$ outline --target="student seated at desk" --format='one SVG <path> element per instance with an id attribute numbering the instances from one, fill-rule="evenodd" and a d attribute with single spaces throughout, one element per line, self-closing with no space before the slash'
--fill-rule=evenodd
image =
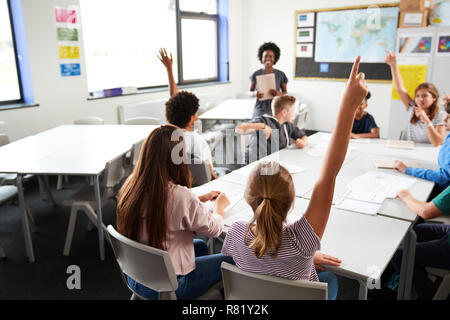
<path id="1" fill-rule="evenodd" d="M 217 179 L 218 176 L 212 165 L 213 163 L 211 151 L 207 142 L 201 135 L 194 131 L 194 126 L 198 119 L 199 100 L 193 93 L 185 91 L 178 91 L 178 88 L 174 79 L 172 68 L 173 62 L 172 53 L 168 56 L 165 49 L 159 49 L 160 56 L 158 57 L 166 68 L 168 76 L 169 86 L 170 98 L 166 103 L 166 118 L 168 122 L 179 127 L 184 130 L 184 136 L 187 149 L 190 154 L 208 163 L 211 175 L 213 179 Z"/>
<path id="2" fill-rule="evenodd" d="M 252 120 L 251 122 L 241 124 L 234 129 L 238 133 L 244 134 L 258 130 L 264 130 L 265 137 L 266 139 L 260 139 L 259 136 L 263 132 L 258 132 L 250 137 L 250 142 L 245 151 L 245 163 L 247 164 L 272 153 L 280 150 L 290 145 L 290 139 L 293 139 L 294 144 L 301 149 L 307 145 L 308 139 L 304 131 L 295 126 L 292 122 L 295 111 L 295 97 L 287 95 L 278 96 L 273 99 L 272 105 L 274 116 L 265 114 Z M 278 136 L 278 147 L 272 146 L 272 130 L 277 130 Z M 262 140 L 266 142 L 259 144 Z"/>
<path id="3" fill-rule="evenodd" d="M 195 299 L 221 280 L 221 271 L 220 266 L 223 261 L 233 263 L 232 258 L 219 254 L 208 255 L 208 249 L 204 240 L 194 239 L 194 233 L 199 233 L 211 237 L 216 237 L 222 234 L 224 210 L 230 202 L 224 193 L 213 191 L 198 197 L 190 191 L 191 183 L 190 172 L 186 164 L 178 159 L 173 159 L 174 155 L 183 157 L 183 145 L 180 149 L 178 144 L 184 144 L 183 134 L 176 135 L 177 126 L 165 125 L 154 130 L 145 141 L 136 167 L 120 191 L 117 208 L 117 224 L 118 232 L 133 240 L 169 252 L 178 281 L 178 288 L 175 293 L 178 299 Z M 148 299 L 158 299 L 158 293 L 140 284 L 128 276 L 128 284 L 139 294 Z M 214 208 L 211 212 L 202 202 L 215 199 Z"/>
<path id="4" fill-rule="evenodd" d="M 357 109 L 355 115 L 352 132 L 349 137 L 353 139 L 364 138 L 379 138 L 379 129 L 372 115 L 365 111 L 368 106 L 367 100 L 372 96 L 369 91 L 365 99 L 361 103 Z"/>
<path id="5" fill-rule="evenodd" d="M 420 178 L 428 180 L 433 181 L 436 185 L 432 192 L 432 198 L 438 194 L 450 184 L 450 114 L 450 95 L 447 95 L 443 100 L 444 103 L 446 103 L 446 112 L 447 112 L 444 124 L 447 132 L 448 132 L 446 137 L 443 143 L 440 151 L 438 157 L 439 170 L 424 169 L 418 168 L 408 167 L 401 161 L 395 161 L 395 169 L 400 172 Z"/>
<path id="6" fill-rule="evenodd" d="M 394 84 L 401 100 L 406 108 L 409 120 L 407 126 L 402 132 L 400 139 L 414 141 L 418 143 L 430 143 L 434 146 L 438 146 L 442 144 L 446 135 L 444 125 L 445 112 L 438 106 L 439 93 L 435 86 L 431 83 L 424 82 L 418 85 L 415 90 L 414 97 L 411 97 L 405 87 L 397 62 L 397 58 L 395 54 L 388 51 L 384 61 L 390 66 Z"/>
<path id="7" fill-rule="evenodd" d="M 311 199 L 304 215 L 298 221 L 286 225 L 286 216 L 293 209 L 295 198 L 295 192 L 292 177 L 287 170 L 276 162 L 260 163 L 253 170 L 248 180 L 244 195 L 245 199 L 253 210 L 253 218 L 248 222 L 239 222 L 233 223 L 226 236 L 222 250 L 224 254 L 232 257 L 238 267 L 246 271 L 275 276 L 296 280 L 323 281 L 328 282 L 328 289 L 329 299 L 335 299 L 337 294 L 337 279 L 331 272 L 317 273 L 315 268 L 316 264 L 339 266 L 341 261 L 336 258 L 325 256 L 317 252 L 320 248 L 320 241 L 324 233 L 331 207 L 334 191 L 335 181 L 346 155 L 355 111 L 368 92 L 363 73 L 358 73 L 360 57 L 356 58 L 341 103 L 336 124 L 323 164 L 319 177 L 314 187 Z"/>
<path id="8" fill-rule="evenodd" d="M 450 225 L 434 223 L 423 223 L 413 226 L 417 236 L 417 242 L 415 252 L 415 258 L 413 276 L 413 286 L 420 299 L 432 299 L 436 289 L 427 274 L 426 267 L 432 267 L 444 269 L 450 269 L 450 244 L 449 239 L 450 229 Z M 397 197 L 401 199 L 408 207 L 412 211 L 424 219 L 431 219 L 443 215 L 450 216 L 450 186 L 429 202 L 423 202 L 414 198 L 408 190 L 402 190 L 398 192 Z M 400 274 L 403 247 L 400 247 L 395 254 L 391 262 L 398 274 Z"/>

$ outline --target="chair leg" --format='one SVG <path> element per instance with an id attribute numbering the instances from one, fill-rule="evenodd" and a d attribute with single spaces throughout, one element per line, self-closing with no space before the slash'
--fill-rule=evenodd
<path id="1" fill-rule="evenodd" d="M 26 211 L 29 222 L 30 229 L 32 233 L 37 233 L 38 231 L 38 230 L 35 224 L 35 221 L 31 213 L 31 211 L 29 207 L 27 206 L 25 206 Z"/>
<path id="2" fill-rule="evenodd" d="M 450 274 L 448 274 L 444 276 L 440 285 L 433 298 L 433 300 L 446 300 L 448 296 L 450 293 Z"/>
<path id="3" fill-rule="evenodd" d="M 62 175 L 58 175 L 57 184 L 56 190 L 60 190 L 62 189 L 63 177 Z"/>
<path id="4" fill-rule="evenodd" d="M 86 206 L 83 211 L 85 212 L 88 218 L 89 222 L 93 227 L 97 228 L 97 216 L 95 211 L 90 206 Z M 111 244 L 107 229 L 105 225 L 102 225 L 104 237 L 108 242 L 110 244 Z"/>
<path id="5" fill-rule="evenodd" d="M 64 256 L 68 256 L 70 253 L 71 245 L 74 232 L 74 227 L 75 229 L 77 215 L 78 207 L 76 206 L 72 206 L 71 211 L 68 228 L 67 230 L 64 248 L 63 253 Z"/>
<path id="6" fill-rule="evenodd" d="M 5 252 L 1 246 L 0 247 L 0 259 L 6 259 L 6 255 Z"/>

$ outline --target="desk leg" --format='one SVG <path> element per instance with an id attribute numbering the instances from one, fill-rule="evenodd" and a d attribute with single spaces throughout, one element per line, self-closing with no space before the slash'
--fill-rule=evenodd
<path id="1" fill-rule="evenodd" d="M 56 208 L 57 204 L 55 200 L 51 191 L 50 185 L 48 180 L 48 176 L 40 176 L 38 177 L 39 181 L 41 181 L 44 188 L 47 194 L 48 198 L 48 201 L 49 199 Z"/>
<path id="2" fill-rule="evenodd" d="M 100 190 L 99 183 L 99 175 L 95 175 L 97 176 L 94 176 L 94 188 L 96 204 L 97 221 L 97 225 L 99 242 L 100 258 L 102 261 L 105 260 L 104 236 L 103 233 L 102 211 L 101 204 Z"/>
<path id="3" fill-rule="evenodd" d="M 411 295 L 412 287 L 412 282 L 414 266 L 415 256 L 415 250 L 416 246 L 417 238 L 415 231 L 413 229 L 412 225 L 405 237 L 401 266 L 400 277 L 398 289 L 397 300 L 409 300 Z"/>
<path id="4" fill-rule="evenodd" d="M 18 174 L 16 180 L 16 184 L 18 188 L 18 193 L 19 203 L 20 209 L 22 213 L 21 217 L 25 243 L 26 251 L 27 256 L 30 263 L 34 263 L 35 261 L 31 236 L 29 223 L 25 204 L 23 188 L 22 181 L 22 175 Z"/>
<path id="5" fill-rule="evenodd" d="M 367 280 L 364 280 L 358 279 L 359 285 L 359 295 L 358 299 L 361 300 L 367 300 Z"/>

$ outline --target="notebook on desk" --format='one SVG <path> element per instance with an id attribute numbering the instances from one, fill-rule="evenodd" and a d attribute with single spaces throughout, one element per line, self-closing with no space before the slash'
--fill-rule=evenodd
<path id="1" fill-rule="evenodd" d="M 388 140 L 386 144 L 386 147 L 391 148 L 410 149 L 415 149 L 415 143 L 414 141 L 402 140 Z"/>
<path id="2" fill-rule="evenodd" d="M 394 169 L 395 167 L 395 160 L 393 159 L 376 159 L 375 158 L 374 163 L 377 168 L 390 169 Z M 420 167 L 419 163 L 415 161 L 409 160 L 403 160 L 397 159 L 403 162 L 408 167 Z"/>

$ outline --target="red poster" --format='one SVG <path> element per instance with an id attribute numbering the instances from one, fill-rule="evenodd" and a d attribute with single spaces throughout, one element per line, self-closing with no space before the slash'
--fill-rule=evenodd
<path id="1" fill-rule="evenodd" d="M 60 8 L 55 8 L 56 22 L 63 23 L 70 23 L 75 24 L 77 23 L 77 19 L 76 10 L 72 10 Z"/>

